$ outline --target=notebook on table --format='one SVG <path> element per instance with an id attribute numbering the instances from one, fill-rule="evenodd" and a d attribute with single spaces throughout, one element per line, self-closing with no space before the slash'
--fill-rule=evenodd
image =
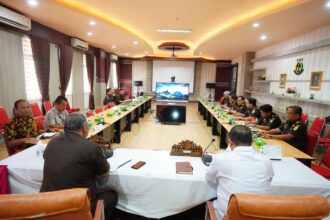
<path id="1" fill-rule="evenodd" d="M 282 158 L 282 151 L 280 146 L 276 145 L 264 145 L 262 148 L 262 154 L 266 155 L 267 156 L 272 160 L 281 160 Z"/>
<path id="2" fill-rule="evenodd" d="M 191 162 L 176 162 L 176 173 L 181 174 L 193 174 L 193 168 L 190 163 Z"/>

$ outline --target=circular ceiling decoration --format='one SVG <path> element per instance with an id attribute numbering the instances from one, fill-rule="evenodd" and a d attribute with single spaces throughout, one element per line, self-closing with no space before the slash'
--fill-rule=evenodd
<path id="1" fill-rule="evenodd" d="M 161 44 L 157 47 L 160 49 L 164 50 L 168 50 L 172 51 L 174 50 L 178 51 L 187 50 L 189 49 L 189 46 L 184 43 L 178 42 L 165 42 Z"/>
<path id="2" fill-rule="evenodd" d="M 180 42 L 165 42 L 161 44 L 157 47 L 162 50 L 167 50 L 172 51 L 172 57 L 175 57 L 175 51 L 179 51 L 188 50 L 189 48 L 189 46 L 184 43 Z"/>

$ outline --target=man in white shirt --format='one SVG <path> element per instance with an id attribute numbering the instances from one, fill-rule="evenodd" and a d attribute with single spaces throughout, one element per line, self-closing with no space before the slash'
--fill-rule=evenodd
<path id="1" fill-rule="evenodd" d="M 63 129 L 64 127 L 64 123 L 65 119 L 68 115 L 68 113 L 66 110 L 68 100 L 63 96 L 58 96 L 55 101 L 55 106 L 46 113 L 44 124 L 45 124 L 45 128 L 48 129 L 52 128 L 55 129 Z"/>
<path id="2" fill-rule="evenodd" d="M 220 153 L 213 156 L 212 162 L 206 174 L 206 180 L 210 183 L 217 186 L 217 198 L 213 203 L 217 215 L 217 219 L 221 220 L 226 213 L 229 199 L 233 193 L 244 193 L 267 194 L 269 190 L 270 183 L 274 174 L 270 159 L 259 153 L 251 146 L 252 142 L 252 131 L 246 126 L 239 125 L 232 128 L 229 134 L 229 142 L 232 152 Z"/>

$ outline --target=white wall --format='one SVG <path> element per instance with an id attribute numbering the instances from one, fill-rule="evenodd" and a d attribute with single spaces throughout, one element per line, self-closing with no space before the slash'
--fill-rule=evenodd
<path id="1" fill-rule="evenodd" d="M 274 92 L 276 94 L 280 94 L 285 93 L 286 89 L 279 88 L 279 78 L 281 73 L 286 73 L 288 81 L 286 87 L 296 86 L 297 92 L 300 93 L 302 98 L 308 99 L 313 92 L 315 99 L 320 100 L 330 101 L 330 47 L 328 46 L 299 53 L 256 62 L 254 64 L 254 68 L 266 68 L 267 80 L 273 80 L 276 82 L 271 82 L 270 87 L 270 92 Z M 326 26 L 297 37 L 261 50 L 256 52 L 256 58 L 288 50 L 322 40 L 330 38 L 330 26 Z M 290 105 L 297 104 L 302 106 L 304 112 L 306 112 L 313 116 L 328 116 L 330 112 L 329 111 L 330 106 L 305 102 L 300 102 L 284 99 L 280 99 L 263 95 L 254 95 L 261 103 L 269 103 L 281 110 Z M 320 91 L 313 90 L 309 90 L 309 84 L 310 76 L 312 71 L 323 71 L 323 80 L 328 81 L 322 83 Z M 304 71 L 300 76 L 295 75 L 293 71 L 297 58 L 303 58 Z M 290 80 L 299 80 L 294 82 L 290 82 Z"/>

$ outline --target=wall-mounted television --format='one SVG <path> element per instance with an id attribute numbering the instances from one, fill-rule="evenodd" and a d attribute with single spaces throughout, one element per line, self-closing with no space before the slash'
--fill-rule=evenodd
<path id="1" fill-rule="evenodd" d="M 156 101 L 176 102 L 188 102 L 189 98 L 189 84 L 187 83 L 181 83 L 161 82 L 157 82 L 156 85 Z"/>

